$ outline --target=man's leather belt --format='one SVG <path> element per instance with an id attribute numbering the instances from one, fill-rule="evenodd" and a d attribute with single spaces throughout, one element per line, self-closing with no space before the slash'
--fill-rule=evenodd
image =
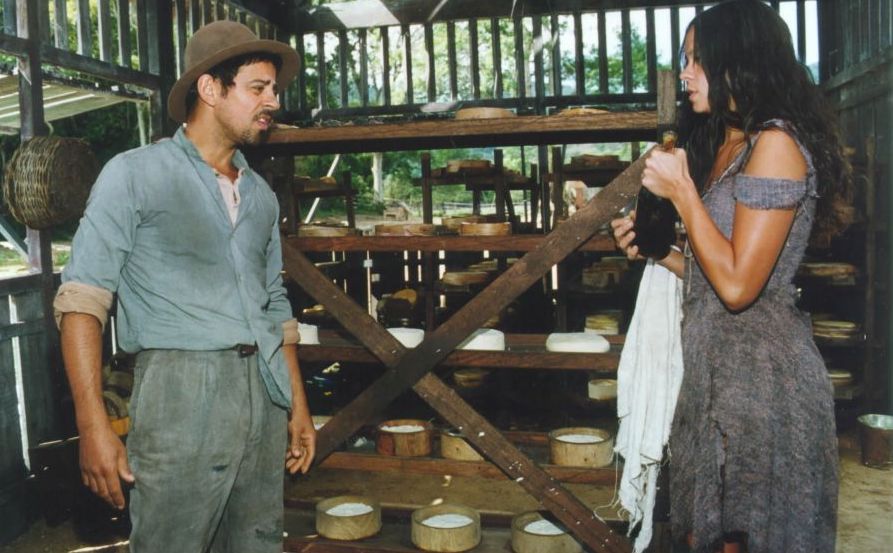
<path id="1" fill-rule="evenodd" d="M 240 358 L 248 357 L 255 354 L 258 350 L 258 346 L 255 344 L 238 344 L 233 348 L 238 354 Z"/>

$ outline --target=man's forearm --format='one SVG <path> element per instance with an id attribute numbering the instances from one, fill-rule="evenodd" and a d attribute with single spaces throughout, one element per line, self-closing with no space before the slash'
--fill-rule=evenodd
<path id="1" fill-rule="evenodd" d="M 62 354 L 75 406 L 77 427 L 81 433 L 88 431 L 100 424 L 108 424 L 107 418 L 102 399 L 101 354 L 101 324 L 95 316 L 82 313 L 70 312 L 64 314 L 60 325 Z"/>
<path id="2" fill-rule="evenodd" d="M 285 344 L 283 347 L 283 353 L 289 371 L 292 395 L 292 409 L 294 413 L 299 416 L 303 413 L 309 415 L 309 410 L 298 360 L 296 344 Z"/>

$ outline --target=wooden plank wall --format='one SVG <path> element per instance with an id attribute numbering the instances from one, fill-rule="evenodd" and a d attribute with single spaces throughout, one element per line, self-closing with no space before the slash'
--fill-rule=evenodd
<path id="1" fill-rule="evenodd" d="M 504 2 L 452 2 L 431 14 L 422 0 L 409 0 L 384 6 L 371 2 L 351 2 L 318 6 L 300 17 L 298 35 L 292 37 L 304 59 L 301 91 L 290 96 L 285 107 L 300 119 L 313 117 L 317 119 L 415 113 L 459 102 L 463 105 L 502 106 L 540 114 L 569 105 L 600 104 L 653 104 L 656 100 L 656 76 L 658 69 L 676 68 L 681 29 L 707 2 L 591 1 L 508 4 Z M 806 59 L 806 0 L 791 0 L 774 4 L 777 9 L 793 6 L 797 14 L 795 26 L 798 54 Z M 457 40 L 460 33 L 467 48 L 468 67 L 456 72 Z M 620 29 L 619 65 L 609 64 L 608 52 L 617 37 L 612 36 L 615 27 Z M 637 34 L 647 44 L 641 65 L 631 44 Z M 584 60 L 596 55 L 595 74 L 586 74 Z M 362 31 L 366 48 L 355 48 L 356 40 L 343 40 Z M 371 99 L 368 87 L 376 82 L 382 93 Z M 655 26 L 655 14 L 668 18 L 670 25 Z M 398 35 L 403 43 L 402 56 L 393 41 Z M 596 52 L 586 51 L 584 40 L 596 47 Z M 356 59 L 355 67 L 345 65 L 344 60 Z M 370 63 L 370 52 L 376 52 L 376 63 Z M 664 53 L 658 61 L 658 43 Z M 423 59 L 426 71 L 417 71 Z M 446 41 L 432 40 L 439 33 Z M 559 34 L 560 27 L 570 30 Z"/>
<path id="2" fill-rule="evenodd" d="M 838 112 L 845 144 L 855 149 L 856 181 L 858 196 L 865 197 L 869 220 L 865 235 L 865 305 L 870 306 L 864 314 L 864 323 L 869 342 L 865 363 L 865 408 L 889 413 L 893 408 L 893 376 L 891 372 L 890 348 L 893 343 L 893 327 L 890 323 L 890 314 L 893 307 L 890 291 L 893 287 L 893 261 L 889 256 L 893 227 L 888 222 L 893 206 L 893 177 L 890 166 L 893 155 L 893 43 L 893 0 L 855 0 L 848 2 L 820 2 L 821 70 L 823 84 Z"/>

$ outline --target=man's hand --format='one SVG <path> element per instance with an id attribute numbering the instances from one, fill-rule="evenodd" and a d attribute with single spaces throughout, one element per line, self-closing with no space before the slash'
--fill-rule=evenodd
<path id="1" fill-rule="evenodd" d="M 130 470 L 127 460 L 126 450 L 120 438 L 107 425 L 88 432 L 82 432 L 80 438 L 80 464 L 83 483 L 102 499 L 117 509 L 124 509 L 125 501 L 120 480 L 133 483 L 135 479 Z"/>
<path id="2" fill-rule="evenodd" d="M 289 414 L 288 430 L 289 442 L 286 457 L 286 468 L 291 475 L 299 471 L 303 474 L 308 471 L 315 456 L 316 440 L 316 431 L 309 413 L 305 410 L 293 409 Z"/>

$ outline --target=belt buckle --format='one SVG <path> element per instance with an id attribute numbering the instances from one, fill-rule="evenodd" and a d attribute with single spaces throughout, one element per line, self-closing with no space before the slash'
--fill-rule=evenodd
<path id="1" fill-rule="evenodd" d="M 256 345 L 252 344 L 238 344 L 235 348 L 239 357 L 242 358 L 248 357 L 256 353 L 258 349 Z"/>

